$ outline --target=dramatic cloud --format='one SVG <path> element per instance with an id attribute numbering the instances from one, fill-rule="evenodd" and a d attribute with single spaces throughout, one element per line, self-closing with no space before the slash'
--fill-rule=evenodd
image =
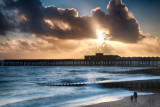
<path id="1" fill-rule="evenodd" d="M 137 43 L 135 44 L 129 44 L 120 42 L 112 41 L 105 42 L 97 44 L 97 40 L 54 40 L 51 38 L 45 38 L 43 39 L 39 38 L 35 40 L 19 39 L 13 40 L 9 40 L 0 44 L 0 59 L 9 59 L 7 58 L 16 59 L 14 58 L 20 59 L 18 58 L 24 59 L 28 58 L 37 59 L 44 59 L 46 58 L 57 59 L 70 58 L 68 59 L 77 58 L 84 58 L 84 55 L 94 54 L 98 52 L 102 52 L 106 54 L 108 54 L 119 55 L 123 57 L 131 56 L 146 56 L 144 57 L 153 56 L 160 56 L 160 49 L 159 45 L 160 43 L 160 39 L 155 37 L 149 37 L 143 39 Z"/>
<path id="2" fill-rule="evenodd" d="M 0 41 L 0 59 L 11 58 L 74 58 L 83 58 L 84 55 L 89 54 L 93 54 L 97 52 L 102 52 L 106 54 L 116 54 L 122 56 L 142 56 L 140 55 L 149 56 L 159 56 L 160 51 L 160 38 L 144 34 L 141 32 L 139 24 L 127 7 L 123 4 L 121 0 L 110 0 L 110 1 L 107 7 L 108 13 L 103 12 L 100 8 L 96 8 L 92 10 L 93 14 L 92 16 L 78 16 L 78 12 L 74 8 L 68 9 L 64 9 L 58 8 L 54 6 L 49 6 L 43 7 L 40 0 L 2 0 L 0 3 L 0 36 L 6 39 Z M 134 52 L 133 50 L 139 50 Z M 26 37 L 26 35 L 30 37 Z"/>
<path id="3" fill-rule="evenodd" d="M 6 52 L 8 51 L 13 52 L 11 51 L 20 52 L 26 52 L 43 51 L 59 51 L 61 50 L 66 51 L 70 51 L 79 47 L 79 42 L 72 40 L 56 40 L 50 39 L 52 40 L 46 39 L 36 38 L 36 40 L 31 40 L 19 38 L 20 39 L 11 40 L 5 41 L 7 42 L 0 43 L 0 51 Z"/>
<path id="4" fill-rule="evenodd" d="M 9 24 L 4 15 L 2 12 L 1 7 L 0 9 L 0 35 L 5 35 L 5 31 L 10 30 L 11 25 Z M 1 6 L 1 5 L 0 4 L 0 6 Z"/>
<path id="5" fill-rule="evenodd" d="M 48 58 L 54 59 L 75 58 L 82 58 L 83 56 L 84 50 L 87 50 L 83 47 L 86 47 L 86 43 L 85 41 L 77 40 L 59 40 L 51 38 L 41 38 L 33 37 L 33 40 L 30 40 L 21 38 L 13 40 L 8 40 L 2 43 L 0 43 L 0 59 L 20 59 L 18 58 L 24 59 L 28 59 L 26 58 L 33 59 L 41 59 L 45 58 L 50 59 Z"/>
<path id="6" fill-rule="evenodd" d="M 144 37 L 141 33 L 140 28 L 138 23 L 132 14 L 129 12 L 127 7 L 123 4 L 121 0 L 110 0 L 108 7 L 107 7 L 109 12 L 108 14 L 104 13 L 100 8 L 97 8 L 93 10 L 93 15 L 97 20 L 101 26 L 102 28 L 106 28 L 109 29 L 110 33 L 111 37 L 112 36 L 111 40 L 121 41 L 123 42 L 134 43 L 138 41 L 139 40 Z"/>
<path id="7" fill-rule="evenodd" d="M 16 29 L 17 28 L 21 30 L 23 32 L 33 33 L 39 35 L 39 36 L 43 35 L 48 36 L 53 36 L 58 38 L 67 39 L 75 39 L 92 38 L 96 38 L 96 30 L 91 27 L 92 23 L 93 22 L 91 18 L 87 16 L 82 17 L 78 17 L 78 12 L 74 9 L 61 9 L 54 7 L 56 6 L 42 7 L 40 0 L 4 0 L 5 5 L 5 9 L 13 13 L 10 16 L 13 14 L 17 14 L 14 18 L 15 21 L 16 19 L 17 25 Z"/>
<path id="8" fill-rule="evenodd" d="M 96 38 L 96 32 L 94 28 L 94 27 L 91 26 L 93 22 L 92 18 L 87 16 L 79 17 L 78 16 L 78 12 L 74 9 L 61 9 L 57 8 L 54 6 L 48 6 L 50 7 L 45 7 L 44 10 L 46 14 L 44 15 L 46 15 L 44 20 L 50 24 L 51 26 L 50 34 L 52 34 L 56 37 L 66 39 L 75 39 L 92 38 Z"/>
<path id="9" fill-rule="evenodd" d="M 17 29 L 18 29 L 23 32 L 33 33 L 39 36 L 51 36 L 56 37 L 62 39 L 85 39 L 97 38 L 96 32 L 97 28 L 105 29 L 109 30 L 111 36 L 112 36 L 111 40 L 116 41 L 120 41 L 125 42 L 132 43 L 136 42 L 144 36 L 140 33 L 140 28 L 138 23 L 131 13 L 129 12 L 127 7 L 123 4 L 121 0 L 110 0 L 108 7 L 109 14 L 102 12 L 100 8 L 97 8 L 93 10 L 93 16 L 89 17 L 90 16 L 83 16 L 79 17 L 78 12 L 74 9 L 63 9 L 57 8 L 54 6 L 43 7 L 40 1 L 41 0 L 3 0 L 3 8 L 1 8 L 1 10 L 6 11 L 7 15 L 2 14 L 2 12 L 0 12 L 1 19 L 0 19 L 2 23 L 0 29 L 1 34 L 4 34 L 8 29 L 10 25 L 6 21 L 6 15 L 13 22 L 15 27 L 12 28 Z"/>

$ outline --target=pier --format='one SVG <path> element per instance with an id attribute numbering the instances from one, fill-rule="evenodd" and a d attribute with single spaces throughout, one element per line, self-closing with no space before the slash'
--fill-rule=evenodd
<path id="1" fill-rule="evenodd" d="M 119 66 L 136 67 L 159 67 L 160 65 L 160 57 L 121 57 L 117 55 L 103 55 L 103 53 L 97 53 L 96 55 L 86 56 L 85 55 L 84 59 L 5 59 L 5 60 L 0 62 L 1 65 L 8 66 Z"/>

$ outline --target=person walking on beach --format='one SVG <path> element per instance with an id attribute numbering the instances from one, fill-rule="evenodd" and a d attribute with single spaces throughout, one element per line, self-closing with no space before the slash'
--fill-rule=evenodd
<path id="1" fill-rule="evenodd" d="M 134 101 L 137 102 L 137 96 L 138 98 L 137 92 L 134 92 Z"/>
<path id="2" fill-rule="evenodd" d="M 133 96 L 131 94 L 131 102 L 133 102 Z"/>

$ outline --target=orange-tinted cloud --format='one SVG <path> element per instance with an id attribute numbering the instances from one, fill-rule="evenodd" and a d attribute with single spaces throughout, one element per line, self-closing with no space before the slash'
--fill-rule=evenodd
<path id="1" fill-rule="evenodd" d="M 83 16 L 79 17 L 78 12 L 74 9 L 61 9 L 54 6 L 43 7 L 40 0 L 3 0 L 5 5 L 3 7 L 5 8 L 2 8 L 4 12 L 7 11 L 4 16 L 5 16 L 9 17 L 10 21 L 14 22 L 13 25 L 14 25 L 13 29 L 18 29 L 22 32 L 32 33 L 35 34 L 40 37 L 43 36 L 50 36 L 55 37 L 61 39 L 93 39 L 97 38 L 96 33 L 97 28 L 108 29 L 112 37 L 111 40 L 116 41 L 120 41 L 130 43 L 134 43 L 144 37 L 140 30 L 139 24 L 132 14 L 129 12 L 127 7 L 123 4 L 121 0 L 110 0 L 108 7 L 108 13 L 104 13 L 100 8 L 97 8 L 93 10 L 93 16 Z M 8 29 L 2 29 L 4 34 L 4 32 Z M 10 14 L 6 15 L 9 10 Z M 0 25 L 0 26 L 4 26 L 4 24 Z M 17 15 L 12 15 L 15 14 Z"/>
<path id="2" fill-rule="evenodd" d="M 108 7 L 107 7 L 109 12 L 108 14 L 104 13 L 100 8 L 97 8 L 93 10 L 93 15 L 97 20 L 101 26 L 102 28 L 106 28 L 110 31 L 110 35 L 112 36 L 111 40 L 118 41 L 120 41 L 130 43 L 135 43 L 139 40 L 143 38 L 145 36 L 141 33 L 140 28 L 140 26 L 138 22 L 131 13 L 130 11 L 129 13 L 127 6 L 123 4 L 121 0 L 110 0 Z"/>
<path id="3" fill-rule="evenodd" d="M 30 39 L 19 38 L 14 40 L 11 40 L 0 42 L 0 59 L 11 58 L 73 58 L 82 58 L 86 54 L 93 54 L 97 52 L 102 52 L 106 54 L 116 54 L 122 56 L 160 56 L 160 47 L 159 49 L 160 39 L 157 37 L 144 35 L 140 29 L 140 26 L 138 22 L 130 12 L 129 12 L 127 7 L 123 4 L 121 0 L 110 0 L 108 7 L 108 13 L 104 13 L 100 8 L 92 9 L 93 16 L 78 16 L 78 12 L 74 9 L 61 9 L 54 6 L 42 7 L 40 0 L 3 0 L 5 5 L 0 4 L 0 35 L 8 34 L 5 32 L 11 31 L 13 32 L 18 29 L 21 33 L 35 34 L 34 40 Z M 100 43 L 96 40 L 97 36 L 96 34 L 97 29 L 103 29 L 108 31 L 111 37 L 111 41 L 105 41 L 105 40 Z"/>

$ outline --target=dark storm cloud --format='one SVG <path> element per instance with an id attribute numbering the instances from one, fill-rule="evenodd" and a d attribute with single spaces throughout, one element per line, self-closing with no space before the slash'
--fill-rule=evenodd
<path id="1" fill-rule="evenodd" d="M 1 9 L 0 7 L 0 35 L 5 35 L 5 31 L 10 30 L 11 30 L 11 24 L 9 24 L 9 23 L 6 19 L 6 18 Z M 1 5 L 0 4 L 0 6 L 1 6 Z"/>
<path id="2" fill-rule="evenodd" d="M 78 12 L 74 9 L 61 9 L 57 8 L 54 6 L 44 7 L 45 17 L 45 19 L 47 19 L 51 21 L 54 25 L 52 29 L 50 31 L 51 33 L 49 34 L 52 34 L 57 37 L 65 39 L 74 39 L 91 38 L 95 38 L 96 34 L 95 30 L 92 26 L 91 28 L 92 21 L 93 22 L 91 17 L 86 16 L 80 17 L 78 17 Z"/>
<path id="3" fill-rule="evenodd" d="M 135 19 L 130 13 L 125 5 L 123 4 L 121 0 L 110 0 L 110 2 L 108 6 L 109 13 L 107 14 L 102 11 L 98 8 L 93 10 L 93 16 L 89 17 L 90 16 L 84 16 L 80 17 L 78 16 L 78 12 L 74 9 L 61 9 L 54 6 L 42 7 L 40 0 L 3 0 L 4 4 L 4 10 L 9 11 L 10 11 L 8 16 L 10 16 L 10 19 L 14 20 L 16 27 L 13 27 L 19 29 L 23 32 L 33 33 L 39 36 L 51 36 L 56 37 L 62 39 L 77 39 L 92 38 L 96 38 L 96 28 L 94 25 L 95 20 L 100 27 L 109 30 L 113 40 L 121 41 L 126 42 L 130 42 L 132 43 L 138 41 L 142 36 L 140 33 L 139 25 L 137 21 Z M 2 24 L 0 26 L 0 33 L 2 34 L 6 31 L 8 30 L 9 26 L 5 21 L 6 19 L 6 15 L 0 13 L 1 17 L 0 18 Z M 17 15 L 12 15 L 15 14 Z"/>
<path id="4" fill-rule="evenodd" d="M 4 0 L 5 5 L 5 9 L 8 10 L 16 11 L 18 16 L 18 18 L 15 15 L 15 19 L 22 19 L 23 18 L 25 20 L 17 20 L 18 25 L 16 27 L 22 31 L 23 32 L 35 33 L 36 34 L 40 36 L 42 35 L 49 36 L 53 36 L 58 38 L 67 39 L 76 39 L 91 38 L 95 38 L 96 34 L 94 29 L 91 27 L 92 21 L 90 17 L 86 16 L 82 17 L 78 17 L 78 12 L 74 9 L 61 9 L 54 7 L 56 6 L 42 7 L 40 0 Z M 50 23 L 46 22 L 49 21 L 50 21 Z"/>
<path id="5" fill-rule="evenodd" d="M 18 26 L 17 24 L 17 28 L 18 28 L 25 32 L 35 33 L 38 34 L 45 33 L 44 28 L 48 26 L 44 23 L 43 19 L 44 17 L 44 15 L 42 5 L 40 1 L 38 0 L 4 0 L 5 5 L 5 9 L 8 10 L 14 14 L 17 14 L 18 15 L 13 18 L 17 19 L 15 18 L 18 17 L 24 16 L 26 19 L 27 20 L 23 20 L 21 21 L 17 20 Z M 45 27 L 43 26 L 46 25 Z M 15 10 L 15 13 L 14 12 Z"/>
<path id="6" fill-rule="evenodd" d="M 3 31 L 7 30 L 6 25 L 4 22 L 5 21 L 6 23 L 5 18 L 1 11 L 0 12 L 0 34 L 4 35 L 5 32 Z"/>
<path id="7" fill-rule="evenodd" d="M 99 22 L 103 28 L 108 28 L 110 32 L 111 37 L 112 35 L 112 40 L 116 40 L 125 42 L 129 42 L 133 43 L 136 42 L 143 37 L 144 37 L 140 32 L 140 28 L 138 23 L 131 13 L 129 12 L 127 7 L 123 4 L 121 0 L 110 0 L 109 4 L 107 8 L 108 8 L 109 13 L 107 14 L 101 11 L 102 10 L 98 8 L 94 10 L 93 11 L 93 15 Z"/>

